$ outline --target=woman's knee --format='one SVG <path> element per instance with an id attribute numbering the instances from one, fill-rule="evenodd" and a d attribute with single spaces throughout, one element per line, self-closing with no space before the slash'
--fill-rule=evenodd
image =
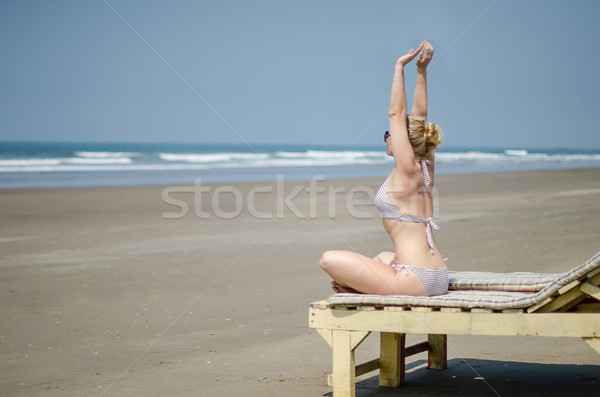
<path id="1" fill-rule="evenodd" d="M 319 261 L 319 266 L 324 270 L 326 270 L 330 261 L 331 261 L 330 256 L 331 258 L 331 251 L 327 251 L 323 253 Z"/>
<path id="2" fill-rule="evenodd" d="M 384 252 L 380 252 L 377 256 L 374 257 L 374 259 L 386 264 L 389 264 L 394 259 L 395 255 L 393 252 L 385 251 Z"/>
<path id="3" fill-rule="evenodd" d="M 322 269 L 326 271 L 336 265 L 335 264 L 339 262 L 339 251 L 334 251 L 330 250 L 323 253 L 320 259 L 319 264 Z"/>

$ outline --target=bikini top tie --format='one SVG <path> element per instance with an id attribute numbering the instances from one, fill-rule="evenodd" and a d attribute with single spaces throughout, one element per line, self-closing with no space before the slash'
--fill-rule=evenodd
<path id="1" fill-rule="evenodd" d="M 439 230 L 439 226 L 434 221 L 433 217 L 421 218 L 413 216 L 400 212 L 397 208 L 393 206 L 388 197 L 387 193 L 390 176 L 388 177 L 378 190 L 375 199 L 375 207 L 381 212 L 383 217 L 400 221 L 409 222 L 424 223 L 426 226 L 426 231 L 427 239 L 431 254 L 434 255 L 434 244 L 432 232 L 432 229 Z M 415 160 L 420 162 L 422 167 L 422 172 L 423 184 L 426 189 L 430 186 L 430 178 L 427 165 L 432 163 L 428 160 L 423 159 L 419 160 Z"/>

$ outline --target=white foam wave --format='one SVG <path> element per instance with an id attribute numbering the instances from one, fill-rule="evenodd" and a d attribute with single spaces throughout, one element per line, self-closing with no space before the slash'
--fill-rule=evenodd
<path id="1" fill-rule="evenodd" d="M 40 167 L 46 169 L 50 169 L 57 168 L 65 164 L 84 164 L 88 165 L 93 164 L 98 165 L 121 164 L 129 164 L 133 161 L 129 158 L 77 158 L 42 158 L 20 159 L 14 159 L 0 160 L 0 169 L 9 172 L 22 171 L 30 168 L 35 169 Z"/>
<path id="2" fill-rule="evenodd" d="M 528 155 L 528 151 L 526 150 L 505 150 L 504 153 L 505 154 L 509 156 L 526 156 Z"/>
<path id="3" fill-rule="evenodd" d="M 385 156 L 385 153 L 378 151 L 328 151 L 308 150 L 301 152 L 288 152 L 284 151 L 276 152 L 275 156 L 283 158 L 310 158 L 314 159 L 333 158 L 350 158 L 354 159 L 358 158 L 379 157 Z"/>
<path id="4" fill-rule="evenodd" d="M 144 154 L 135 152 L 106 152 L 84 151 L 78 151 L 74 153 L 76 157 L 89 158 L 111 158 L 132 157 L 140 157 Z"/>
<path id="5" fill-rule="evenodd" d="M 558 162 L 562 163 L 569 162 L 595 162 L 600 160 L 600 154 L 558 154 L 536 153 L 530 153 L 525 150 L 508 150 L 501 153 L 494 153 L 474 151 L 470 152 L 442 152 L 436 153 L 436 161 L 443 162 L 462 162 L 505 163 L 510 162 L 514 163 L 525 162 Z"/>
<path id="6" fill-rule="evenodd" d="M 325 159 L 297 158 L 273 158 L 261 161 L 243 162 L 245 163 L 237 162 L 224 163 L 212 166 L 212 168 L 241 168 L 239 167 L 252 168 L 281 167 L 308 167 L 331 166 L 354 165 L 358 165 L 362 164 L 367 165 L 383 164 L 389 161 L 385 159 L 376 160 L 368 159 L 333 158 Z"/>
<path id="7" fill-rule="evenodd" d="M 496 161 L 501 160 L 505 155 L 496 153 L 476 152 L 460 152 L 456 153 L 448 152 L 440 152 L 435 154 L 436 161 L 446 161 L 450 162 L 455 161 Z"/>
<path id="8" fill-rule="evenodd" d="M 153 171 L 251 168 L 288 167 L 316 167 L 393 164 L 393 159 L 378 151 L 338 151 L 308 150 L 306 151 L 283 151 L 272 153 L 164 153 L 142 156 L 134 161 L 128 155 L 136 153 L 118 152 L 77 152 L 78 157 L 58 158 L 21 158 L 0 160 L 0 173 L 15 172 L 121 171 Z M 447 152 L 437 152 L 436 159 L 439 163 L 454 164 L 461 166 L 482 166 L 491 167 L 518 164 L 537 166 L 536 163 L 546 164 L 586 165 L 597 166 L 600 162 L 600 154 L 585 154 L 581 153 L 569 154 L 533 153 L 526 150 L 506 150 L 493 153 L 481 151 Z"/>
<path id="9" fill-rule="evenodd" d="M 167 164 L 145 164 L 119 165 L 113 164 L 115 165 L 69 165 L 47 166 L 12 167 L 0 167 L 0 173 L 7 172 L 22 172 L 26 173 L 39 172 L 59 172 L 104 171 L 157 171 L 180 170 L 195 170 L 206 169 L 209 167 L 197 164 L 192 164 L 188 165 L 184 164 L 171 165 Z"/>
<path id="10" fill-rule="evenodd" d="M 61 163 L 60 159 L 42 158 L 32 158 L 30 159 L 14 159 L 0 160 L 0 167 L 17 167 L 38 166 L 48 166 L 57 165 Z"/>
<path id="11" fill-rule="evenodd" d="M 99 164 L 97 165 L 104 164 L 131 164 L 133 159 L 126 157 L 118 157 L 116 158 L 69 158 L 61 159 L 61 162 L 65 164 Z"/>
<path id="12" fill-rule="evenodd" d="M 326 159 L 296 158 L 261 158 L 250 160 L 241 159 L 217 162 L 175 162 L 147 164 L 132 164 L 130 159 L 121 159 L 111 162 L 107 158 L 105 162 L 95 161 L 74 161 L 57 164 L 33 164 L 17 166 L 0 166 L 0 173 L 5 172 L 58 172 L 81 171 L 147 171 L 180 170 L 223 169 L 248 168 L 291 167 L 307 167 L 330 166 L 357 165 L 362 164 L 366 165 L 383 164 L 391 160 L 382 158 L 378 160 L 368 159 L 357 159 L 339 157 Z"/>
<path id="13" fill-rule="evenodd" d="M 253 154 L 255 153 L 225 153 L 203 154 L 184 154 L 160 153 L 159 158 L 165 161 L 198 163 L 207 163 L 224 162 L 234 160 L 250 160 L 268 158 L 269 155 L 265 153 Z"/>

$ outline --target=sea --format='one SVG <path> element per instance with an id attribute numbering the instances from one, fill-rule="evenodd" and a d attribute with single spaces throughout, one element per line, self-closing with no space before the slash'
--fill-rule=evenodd
<path id="1" fill-rule="evenodd" d="M 105 186 L 164 185 L 176 184 L 252 182 L 286 180 L 336 179 L 370 177 L 385 177 L 393 167 L 393 160 L 385 154 L 384 146 L 341 146 L 270 144 L 240 144 L 120 143 L 62 142 L 0 142 L 0 189 Z M 507 172 L 577 168 L 600 168 L 600 149 L 481 148 L 442 147 L 436 151 L 436 174 Z"/>

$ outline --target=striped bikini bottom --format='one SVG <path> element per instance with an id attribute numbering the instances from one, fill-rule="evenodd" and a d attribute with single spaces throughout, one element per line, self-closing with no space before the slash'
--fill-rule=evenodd
<path id="1" fill-rule="evenodd" d="M 424 285 L 428 296 L 441 295 L 445 294 L 447 292 L 449 283 L 448 271 L 447 267 L 437 270 L 432 270 L 414 266 L 402 264 L 398 264 L 393 262 L 389 265 L 396 271 L 396 278 L 399 279 L 401 270 L 405 270 L 408 277 L 410 271 L 414 272 Z"/>

